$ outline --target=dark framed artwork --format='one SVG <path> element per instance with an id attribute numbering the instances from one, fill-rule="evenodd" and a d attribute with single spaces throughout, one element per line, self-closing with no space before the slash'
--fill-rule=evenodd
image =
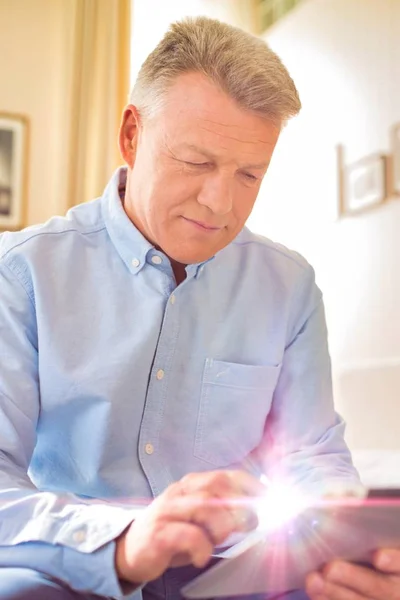
<path id="1" fill-rule="evenodd" d="M 0 230 L 14 230 L 22 228 L 25 223 L 26 204 L 27 170 L 28 128 L 27 119 L 21 115 L 0 112 Z"/>

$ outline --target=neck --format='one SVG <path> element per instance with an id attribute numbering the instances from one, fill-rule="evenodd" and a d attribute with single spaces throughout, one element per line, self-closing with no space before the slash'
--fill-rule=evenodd
<path id="1" fill-rule="evenodd" d="M 169 257 L 177 285 L 177 286 L 181 283 L 186 279 L 186 274 L 185 265 L 174 260 Z M 118 189 L 119 195 L 125 211 L 132 222 L 136 227 L 134 220 L 128 210 L 128 208 L 125 203 L 126 181 L 124 180 L 120 182 Z M 161 249 L 156 246 L 157 250 L 163 250 Z"/>
<path id="2" fill-rule="evenodd" d="M 177 286 L 181 283 L 186 279 L 186 271 L 185 269 L 186 265 L 177 262 L 172 259 L 170 259 L 171 264 L 175 278 Z"/>

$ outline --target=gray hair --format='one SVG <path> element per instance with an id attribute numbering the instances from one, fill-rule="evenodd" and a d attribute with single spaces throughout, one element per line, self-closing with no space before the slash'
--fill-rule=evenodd
<path id="1" fill-rule="evenodd" d="M 280 59 L 263 40 L 241 30 L 216 20 L 204 17 L 196 17 L 173 23 L 163 38 L 147 58 L 141 68 L 129 99 L 130 103 L 135 105 L 144 118 L 152 116 L 162 104 L 168 91 L 178 76 L 190 72 L 198 72 L 207 76 L 243 108 L 259 114 L 267 118 L 279 126 L 283 125 L 300 111 L 301 104 L 295 84 Z"/>

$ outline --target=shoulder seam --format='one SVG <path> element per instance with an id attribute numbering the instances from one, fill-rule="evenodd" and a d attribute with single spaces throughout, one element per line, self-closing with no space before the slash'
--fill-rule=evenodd
<path id="1" fill-rule="evenodd" d="M 264 243 L 258 240 L 250 239 L 251 240 L 239 241 L 232 242 L 237 245 L 242 246 L 254 244 L 264 247 L 268 250 L 278 253 L 284 256 L 294 262 L 300 267 L 306 270 L 309 268 L 312 268 L 306 259 L 293 250 L 291 250 L 283 246 L 284 250 L 283 251 L 281 245 L 268 240 Z M 299 258 L 296 257 L 299 256 Z"/>
<path id="2" fill-rule="evenodd" d="M 21 241 L 16 243 L 5 251 L 4 254 L 0 255 L 0 261 L 6 258 L 12 251 L 28 242 L 37 237 L 51 235 L 59 235 L 72 232 L 76 233 L 80 233 L 82 235 L 89 235 L 95 233 L 97 233 L 107 228 L 104 223 L 102 226 L 95 229 L 82 232 L 75 228 L 71 228 L 60 231 L 42 231 L 37 233 L 33 233 L 31 236 Z"/>

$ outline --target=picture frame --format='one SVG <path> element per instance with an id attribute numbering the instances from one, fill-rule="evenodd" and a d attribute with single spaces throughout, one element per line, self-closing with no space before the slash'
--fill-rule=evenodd
<path id="1" fill-rule="evenodd" d="M 395 196 L 400 196 L 400 123 L 393 125 L 391 139 L 392 137 L 392 191 Z"/>
<path id="2" fill-rule="evenodd" d="M 344 168 L 342 183 L 342 189 L 340 205 L 340 215 L 353 215 L 376 207 L 382 204 L 387 199 L 388 191 L 388 155 L 376 153 L 368 156 Z"/>
<path id="3" fill-rule="evenodd" d="M 0 231 L 21 229 L 26 223 L 26 197 L 27 185 L 28 121 L 25 116 L 16 114 L 0 112 Z"/>
<path id="4" fill-rule="evenodd" d="M 304 1 L 305 0 L 252 0 L 252 6 L 254 15 L 253 19 L 254 25 L 253 32 L 257 35 L 262 35 L 279 20 L 288 14 L 291 10 Z"/>
<path id="5" fill-rule="evenodd" d="M 344 173 L 345 157 L 344 159 L 345 151 L 345 147 L 341 144 L 336 145 L 336 164 L 338 192 L 338 198 L 337 211 L 336 218 L 341 218 L 341 216 L 345 214 L 345 182 Z"/>

